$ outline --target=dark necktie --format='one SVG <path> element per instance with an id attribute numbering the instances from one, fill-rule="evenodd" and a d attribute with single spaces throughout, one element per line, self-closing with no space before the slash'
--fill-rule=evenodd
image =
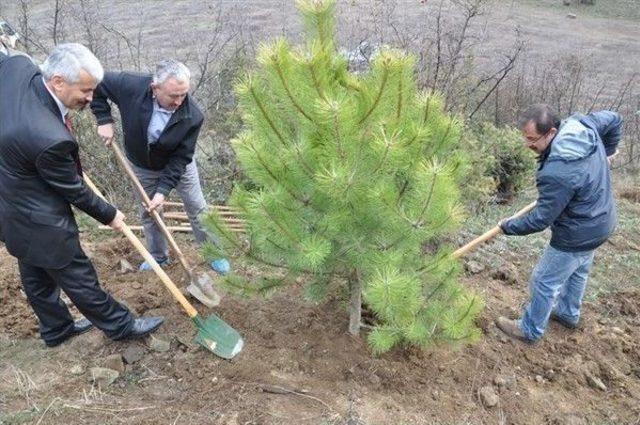
<path id="1" fill-rule="evenodd" d="M 81 176 L 83 175 L 82 170 L 82 166 L 80 161 L 79 154 L 78 150 L 76 149 L 71 154 L 74 161 L 75 162 L 78 174 Z M 73 136 L 75 134 L 74 133 L 72 125 L 72 121 L 68 113 L 64 117 L 64 123 L 66 127 Z"/>

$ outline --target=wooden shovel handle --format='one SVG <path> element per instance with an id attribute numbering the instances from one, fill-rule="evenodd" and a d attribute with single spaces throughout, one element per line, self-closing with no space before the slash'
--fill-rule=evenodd
<path id="1" fill-rule="evenodd" d="M 150 214 L 169 243 L 175 253 L 178 257 L 181 264 L 192 282 L 194 280 L 191 269 L 184 255 L 167 227 L 161 217 L 157 210 L 152 210 Z M 139 180 L 124 156 L 121 150 L 114 140 L 111 145 L 117 159 L 129 177 L 142 199 L 145 206 L 149 207 L 150 200 Z"/>
<path id="2" fill-rule="evenodd" d="M 496 226 L 482 235 L 453 252 L 452 256 L 455 258 L 459 258 L 475 248 L 479 245 L 491 239 L 502 232 L 500 226 Z M 527 213 L 535 207 L 536 203 L 535 201 L 520 210 L 508 219 L 517 218 Z"/>
<path id="3" fill-rule="evenodd" d="M 190 317 L 193 318 L 198 315 L 197 311 L 189 302 L 164 271 L 158 264 L 149 252 L 126 224 L 124 224 L 122 231 L 127 238 L 149 264 L 168 290 L 181 305 Z M 83 178 L 88 187 L 104 200 L 107 201 L 85 172 L 83 172 Z"/>

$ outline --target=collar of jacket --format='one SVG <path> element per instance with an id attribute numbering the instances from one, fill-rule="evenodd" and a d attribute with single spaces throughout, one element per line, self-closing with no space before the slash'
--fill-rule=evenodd
<path id="1" fill-rule="evenodd" d="M 542 169 L 551 151 L 551 147 L 554 141 L 557 136 L 557 133 L 552 140 L 550 142 L 546 148 L 537 158 L 538 164 L 538 170 Z"/>
<path id="2" fill-rule="evenodd" d="M 47 89 L 40 73 L 37 73 L 32 80 L 38 97 L 40 98 L 46 108 L 56 115 L 55 116 L 59 118 L 61 122 L 64 122 L 61 117 L 60 110 L 55 100 L 51 95 Z"/>
<path id="3" fill-rule="evenodd" d="M 191 100 L 188 93 L 183 102 L 179 108 L 173 113 L 167 125 L 168 126 L 174 123 L 182 120 L 191 118 L 191 111 L 190 106 Z M 148 126 L 153 110 L 153 104 L 154 100 L 153 93 L 150 86 L 141 105 L 142 112 L 145 117 L 145 125 Z"/>

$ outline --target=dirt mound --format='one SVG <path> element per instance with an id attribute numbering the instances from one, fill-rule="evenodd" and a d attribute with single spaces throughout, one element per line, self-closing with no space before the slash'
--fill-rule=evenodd
<path id="1" fill-rule="evenodd" d="M 33 313 L 20 295 L 17 269 L 3 249 L 0 254 L 0 267 L 5 277 L 0 305 L 0 326 L 15 346 L 0 357 L 8 366 L 0 370 L 0 393 L 7 394 L 0 402 L 5 411 L 21 412 L 38 400 L 39 415 L 49 403 L 54 403 L 42 423 L 93 423 L 104 417 L 105 412 L 127 412 L 128 423 L 156 423 L 160 417 L 179 423 L 208 424 L 360 423 L 365 424 L 412 423 L 491 423 L 499 417 L 512 424 L 565 424 L 594 422 L 634 423 L 640 415 L 640 290 L 629 290 L 607 298 L 596 304 L 587 303 L 580 328 L 572 332 L 552 322 L 544 339 L 534 347 L 509 340 L 498 331 L 492 321 L 500 314 L 514 315 L 524 296 L 521 283 L 492 279 L 490 269 L 464 278 L 464 283 L 483 293 L 488 306 L 478 322 L 485 335 L 481 342 L 453 352 L 435 347 L 431 350 L 399 349 L 379 357 L 373 356 L 364 341 L 346 334 L 348 320 L 343 303 L 333 300 L 319 307 L 302 302 L 301 288 L 289 288 L 267 300 L 226 297 L 215 312 L 244 335 L 247 347 L 233 361 L 224 361 L 192 344 L 193 326 L 152 273 L 118 273 L 118 262 L 124 258 L 135 266 L 140 260 L 120 237 L 85 246 L 97 268 L 105 288 L 139 314 L 164 314 L 168 320 L 156 336 L 170 343 L 169 351 L 154 351 L 144 342 L 110 342 L 97 330 L 78 337 L 55 350 L 45 350 L 35 337 Z M 88 368 L 101 364 L 112 354 L 123 354 L 132 347 L 139 352 L 116 381 L 93 398 L 86 395 L 96 388 L 87 382 Z M 27 371 L 37 385 L 25 400 L 12 380 L 16 370 Z M 21 350 L 41 359 L 30 363 L 11 353 L 24 345 Z M 169 275 L 180 283 L 184 277 L 178 264 L 168 268 Z M 84 397 L 83 410 L 69 408 Z M 195 251 L 186 252 L 194 264 L 199 260 Z M 196 307 L 205 315 L 212 313 L 197 303 Z M 51 370 L 51 364 L 60 364 L 59 370 Z M 81 373 L 70 372 L 75 365 Z"/>

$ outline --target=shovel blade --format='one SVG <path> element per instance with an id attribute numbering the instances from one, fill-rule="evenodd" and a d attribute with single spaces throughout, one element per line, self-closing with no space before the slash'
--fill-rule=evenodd
<path id="1" fill-rule="evenodd" d="M 211 315 L 204 320 L 200 315 L 193 318 L 198 331 L 194 341 L 215 354 L 226 359 L 230 359 L 236 356 L 243 348 L 244 342 L 240 334 L 234 329 L 221 319 L 215 315 Z"/>
<path id="2" fill-rule="evenodd" d="M 220 295 L 211 288 L 211 290 L 207 290 L 198 285 L 192 283 L 187 286 L 187 292 L 203 304 L 210 308 L 217 306 L 220 304 L 221 299 Z"/>
<path id="3" fill-rule="evenodd" d="M 190 283 L 187 287 L 187 291 L 195 298 L 203 304 L 210 308 L 214 307 L 220 304 L 221 296 L 215 291 L 213 279 L 207 273 L 203 273 L 197 276 L 197 279 L 193 272 L 189 273 Z"/>

